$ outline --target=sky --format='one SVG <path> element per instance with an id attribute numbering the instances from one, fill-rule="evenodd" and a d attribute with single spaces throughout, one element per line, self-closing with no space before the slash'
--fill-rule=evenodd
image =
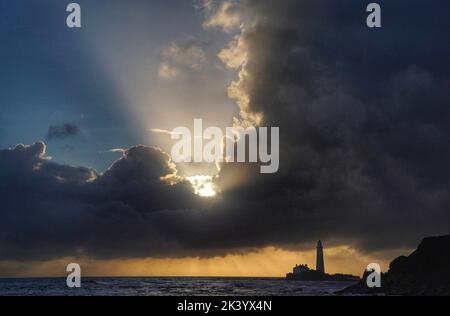
<path id="1" fill-rule="evenodd" d="M 449 185 L 450 89 L 450 4 L 444 0 L 379 1 L 382 8 L 382 28 L 372 30 L 366 26 L 366 1 L 261 0 L 79 1 L 82 12 L 82 28 L 66 27 L 66 2 L 53 0 L 0 1 L 0 276 L 47 276 L 64 274 L 67 262 L 81 262 L 89 275 L 195 275 L 282 276 L 298 263 L 314 264 L 314 249 L 318 238 L 324 242 L 326 271 L 360 274 L 368 263 L 377 262 L 386 270 L 390 260 L 401 254 L 408 254 L 426 236 L 450 233 L 450 198 Z M 280 128 L 280 170 L 274 174 L 260 174 L 258 166 L 246 163 L 174 164 L 169 154 L 172 142 L 167 132 L 178 126 L 192 127 L 194 118 L 203 118 L 205 126 L 274 126 Z"/>
<path id="2" fill-rule="evenodd" d="M 226 126 L 235 111 L 232 101 L 228 99 L 226 87 L 233 74 L 215 57 L 229 36 L 220 32 L 207 32 L 202 28 L 203 15 L 192 1 L 132 1 L 125 6 L 122 1 L 79 1 L 82 11 L 82 28 L 77 30 L 66 28 L 66 5 L 64 1 L 46 0 L 38 2 L 18 0 L 13 3 L 1 2 L 2 17 L 0 34 L 2 41 L 2 95 L 0 148 L 12 147 L 19 143 L 30 144 L 38 140 L 46 141 L 55 160 L 78 166 L 88 166 L 103 172 L 119 156 L 108 151 L 114 148 L 127 148 L 137 144 L 158 145 L 166 140 L 148 131 L 153 128 L 172 129 L 177 126 L 191 124 L 195 114 L 205 113 L 212 104 L 216 109 L 203 118 L 211 124 Z M 48 139 L 50 128 L 63 126 L 69 124 L 79 127 L 76 133 Z M 177 70 L 179 78 L 172 80 L 158 75 L 163 64 Z M 190 68 L 198 61 L 189 59 L 189 48 L 200 50 L 200 61 L 197 72 Z"/>

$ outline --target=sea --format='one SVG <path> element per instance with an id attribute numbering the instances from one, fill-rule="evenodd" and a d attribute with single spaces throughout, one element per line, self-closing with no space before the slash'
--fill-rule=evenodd
<path id="1" fill-rule="evenodd" d="M 349 282 L 327 282 L 286 280 L 282 278 L 231 278 L 209 277 L 86 277 L 81 280 L 81 288 L 68 288 L 66 284 L 66 278 L 0 278 L 0 296 L 329 296 L 355 283 Z"/>

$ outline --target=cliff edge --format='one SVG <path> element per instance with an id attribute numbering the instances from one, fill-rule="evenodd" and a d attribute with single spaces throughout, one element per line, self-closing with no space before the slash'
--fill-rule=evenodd
<path id="1" fill-rule="evenodd" d="M 362 281 L 356 285 L 349 287 L 337 294 L 374 294 L 397 295 L 441 295 L 446 296 L 450 295 L 450 235 L 435 237 L 428 237 L 423 240 L 415 251 L 408 256 L 401 256 L 393 260 L 390 264 L 388 273 L 381 273 L 382 284 L 381 288 L 370 289 L 367 287 L 366 278 L 369 273 L 365 271 Z"/>

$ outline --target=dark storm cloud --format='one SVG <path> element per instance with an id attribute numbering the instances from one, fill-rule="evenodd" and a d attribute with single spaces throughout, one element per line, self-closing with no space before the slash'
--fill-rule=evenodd
<path id="1" fill-rule="evenodd" d="M 64 139 L 73 137 L 77 136 L 80 132 L 80 130 L 78 126 L 74 124 L 70 123 L 66 123 L 59 125 L 55 125 L 49 126 L 49 127 L 47 135 L 47 140 Z"/>
<path id="2" fill-rule="evenodd" d="M 268 245 L 288 247 L 321 238 L 330 243 L 351 243 L 363 250 L 394 248 L 414 245 L 425 235 L 448 233 L 450 226 L 450 194 L 449 190 L 450 132 L 450 58 L 449 31 L 450 9 L 448 1 L 383 1 L 383 27 L 374 31 L 365 26 L 365 1 L 242 1 L 239 8 L 248 23 L 239 36 L 244 41 L 248 60 L 236 88 L 251 100 L 246 111 L 265 114 L 263 125 L 280 127 L 280 171 L 273 175 L 260 175 L 258 166 L 237 164 L 225 164 L 217 181 L 223 190 L 217 202 L 213 203 L 195 197 L 189 184 L 177 178 L 166 154 L 156 149 L 139 146 L 130 149 L 101 176 L 89 168 L 76 168 L 53 163 L 45 157 L 43 143 L 0 151 L 0 199 L 2 203 L 0 229 L 0 259 L 45 258 L 81 254 L 102 257 L 213 255 Z"/>
<path id="3" fill-rule="evenodd" d="M 31 146 L 19 145 L 12 149 L 0 150 L 0 191 L 1 211 L 0 232 L 0 259 L 46 259 L 60 256 L 84 254 L 103 257 L 120 257 L 152 255 L 160 255 L 176 249 L 177 241 L 165 236 L 156 225 L 154 217 L 158 218 L 158 212 L 189 208 L 196 208 L 200 206 L 194 197 L 191 186 L 185 182 L 173 181 L 169 184 L 170 180 L 177 180 L 174 167 L 169 162 L 168 156 L 157 149 L 137 146 L 125 151 L 124 156 L 113 164 L 109 170 L 102 175 L 89 168 L 68 166 L 54 163 L 45 155 L 45 146 L 41 141 Z"/>
<path id="4" fill-rule="evenodd" d="M 272 177 L 254 175 L 253 180 L 245 187 L 224 192 L 224 201 L 246 201 L 226 213 L 243 227 L 236 231 L 241 236 L 225 237 L 220 240 L 238 243 L 241 239 L 253 244 L 285 243 L 315 239 L 346 240 L 366 249 L 408 246 L 425 235 L 448 232 L 450 198 L 448 190 L 450 171 L 446 163 L 450 157 L 448 142 L 450 135 L 449 89 L 450 77 L 450 46 L 445 39 L 449 35 L 449 4 L 445 2 L 409 1 L 407 8 L 402 1 L 382 1 L 383 28 L 374 30 L 365 27 L 366 3 L 359 1 L 282 1 L 276 6 L 273 1 L 244 1 L 241 8 L 253 23 L 247 25 L 240 36 L 248 55 L 239 83 L 233 87 L 250 100 L 247 112 L 264 114 L 264 125 L 280 127 L 281 156 L 279 173 Z"/>

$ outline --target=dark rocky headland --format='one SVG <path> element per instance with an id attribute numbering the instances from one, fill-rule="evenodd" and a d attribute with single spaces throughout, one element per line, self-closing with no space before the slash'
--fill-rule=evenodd
<path id="1" fill-rule="evenodd" d="M 374 288 L 372 289 L 367 287 L 366 278 L 371 272 L 365 271 L 362 280 L 357 284 L 349 287 L 337 293 L 338 294 L 383 295 L 401 295 L 450 296 L 450 235 L 445 236 L 433 237 L 425 238 L 414 252 L 408 256 L 401 256 L 393 260 L 390 264 L 388 272 L 381 274 L 381 288 Z"/>

